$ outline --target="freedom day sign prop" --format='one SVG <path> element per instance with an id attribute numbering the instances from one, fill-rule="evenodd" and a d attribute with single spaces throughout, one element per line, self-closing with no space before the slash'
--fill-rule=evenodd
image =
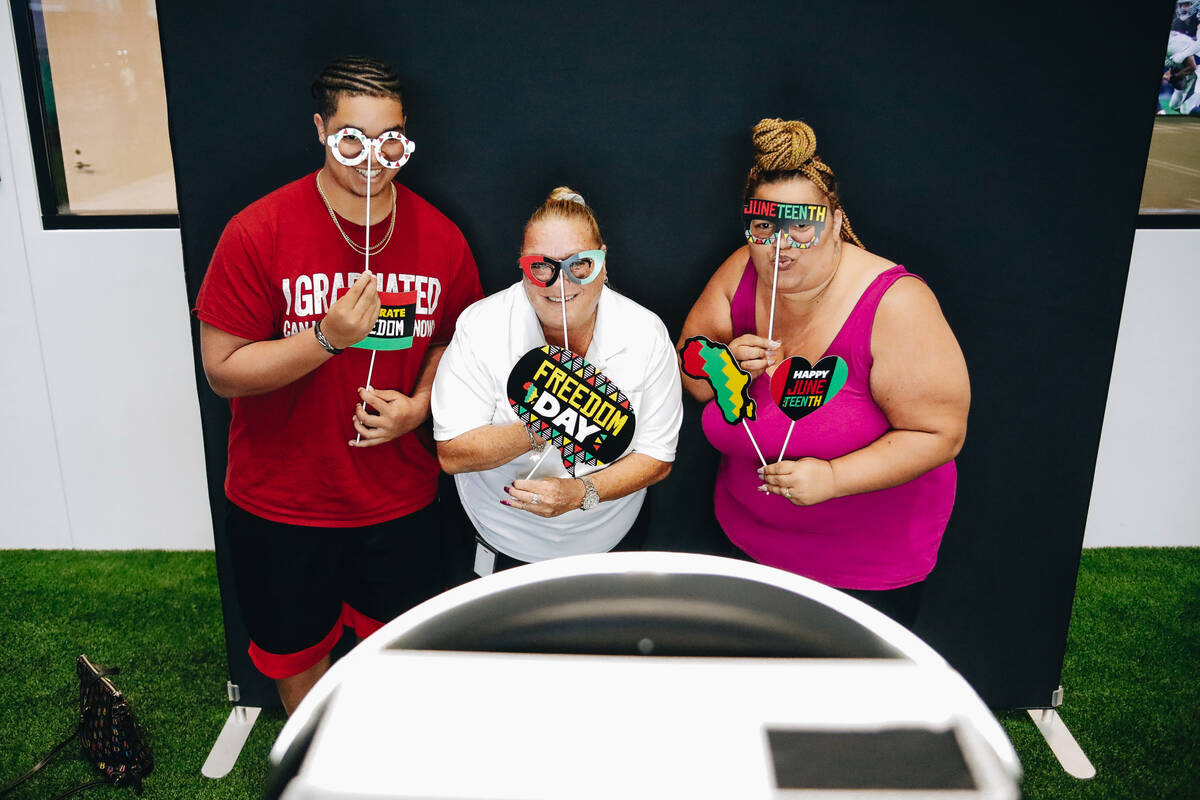
<path id="1" fill-rule="evenodd" d="M 519 360 L 510 373 L 507 386 L 508 399 L 514 410 L 532 433 L 548 441 L 561 452 L 563 465 L 573 478 L 578 465 L 601 466 L 620 457 L 632 441 L 635 428 L 635 413 L 629 400 L 619 388 L 582 357 L 558 346 L 546 345 L 529 351 Z"/>

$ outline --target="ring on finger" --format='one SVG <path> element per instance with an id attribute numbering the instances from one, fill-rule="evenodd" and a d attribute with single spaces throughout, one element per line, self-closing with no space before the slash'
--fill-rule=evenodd
<path id="1" fill-rule="evenodd" d="M 540 494 L 534 493 L 530 500 L 530 504 L 540 504 Z"/>
<path id="2" fill-rule="evenodd" d="M 790 491 L 790 487 L 785 487 L 783 490 L 783 494 L 786 498 L 790 499 L 791 495 Z"/>

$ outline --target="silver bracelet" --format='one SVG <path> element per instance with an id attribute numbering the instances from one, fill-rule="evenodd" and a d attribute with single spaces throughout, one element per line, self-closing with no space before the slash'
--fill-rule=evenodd
<path id="1" fill-rule="evenodd" d="M 523 428 L 527 435 L 527 436 L 531 450 L 540 453 L 546 447 L 547 442 L 539 436 L 535 436 L 528 426 L 523 424 Z"/>
<path id="2" fill-rule="evenodd" d="M 317 320 L 313 327 L 317 340 L 325 350 L 331 354 L 335 355 L 343 352 L 344 348 L 341 349 L 333 347 L 320 329 L 321 320 Z"/>

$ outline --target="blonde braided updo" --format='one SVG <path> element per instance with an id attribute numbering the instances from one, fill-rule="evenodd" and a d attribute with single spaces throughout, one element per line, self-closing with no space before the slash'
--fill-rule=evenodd
<path id="1" fill-rule="evenodd" d="M 853 231 L 837 191 L 837 182 L 833 170 L 816 155 L 817 140 L 813 129 L 802 120 L 762 119 L 752 130 L 752 139 L 755 149 L 754 164 L 748 172 L 743 201 L 750 199 L 758 187 L 765 184 L 802 177 L 811 181 L 828 199 L 831 212 L 838 209 L 842 210 L 841 238 L 862 247 L 862 243 Z"/>

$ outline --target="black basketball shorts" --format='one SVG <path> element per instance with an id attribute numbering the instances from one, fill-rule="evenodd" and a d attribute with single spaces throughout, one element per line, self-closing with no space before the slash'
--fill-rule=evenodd
<path id="1" fill-rule="evenodd" d="M 425 508 L 394 520 L 358 528 L 329 528 L 292 525 L 263 519 L 229 502 L 227 509 L 227 535 L 237 598 L 249 639 L 251 660 L 264 675 L 276 679 L 291 677 L 313 667 L 334 648 L 347 625 L 362 639 L 408 609 L 441 592 L 444 587 L 439 507 L 436 501 Z"/>

